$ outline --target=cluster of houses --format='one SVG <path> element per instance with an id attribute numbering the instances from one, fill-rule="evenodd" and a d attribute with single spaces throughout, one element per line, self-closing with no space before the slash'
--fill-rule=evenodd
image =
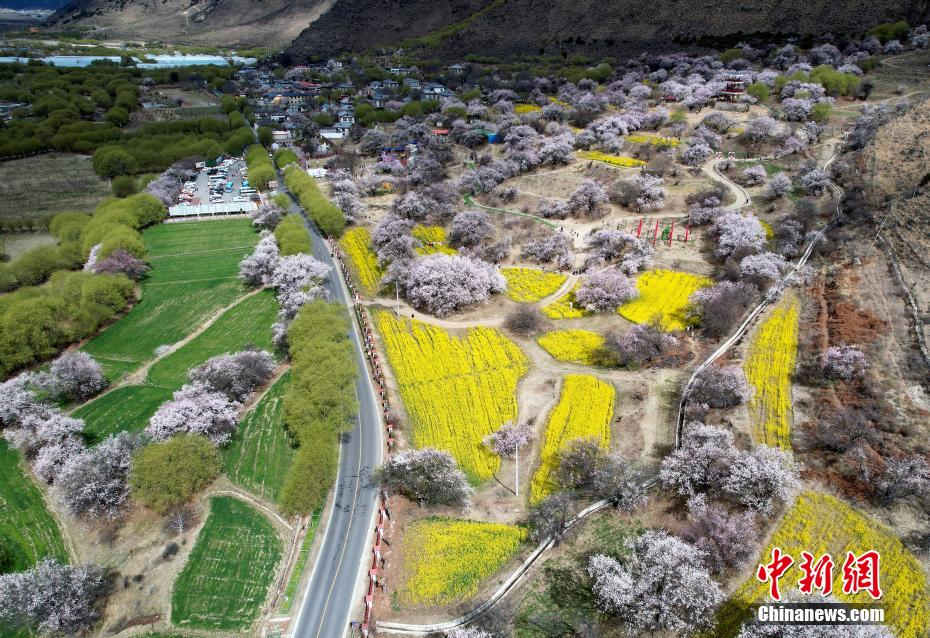
<path id="1" fill-rule="evenodd" d="M 366 86 L 358 86 L 346 81 L 326 81 L 318 78 L 336 76 L 340 79 L 345 77 L 343 63 L 335 59 L 324 63 L 302 65 L 289 68 L 281 78 L 268 69 L 242 68 L 237 78 L 245 92 L 253 96 L 252 103 L 257 125 L 272 127 L 276 143 L 300 141 L 308 120 L 324 113 L 332 116 L 323 120 L 332 122 L 320 128 L 320 150 L 325 153 L 330 143 L 345 140 L 356 121 L 356 104 L 363 100 L 376 109 L 395 107 L 416 99 L 426 100 L 453 97 L 453 92 L 440 83 L 423 81 L 416 76 L 417 70 L 406 67 L 385 67 L 386 79 L 372 81 Z M 447 68 L 449 75 L 463 75 L 466 69 L 464 65 L 456 64 Z"/>

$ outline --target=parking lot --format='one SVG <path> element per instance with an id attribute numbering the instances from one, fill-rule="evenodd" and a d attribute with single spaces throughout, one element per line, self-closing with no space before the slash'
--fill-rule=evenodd
<path id="1" fill-rule="evenodd" d="M 186 183 L 179 198 L 181 204 L 201 205 L 221 203 L 244 203 L 250 201 L 259 201 L 259 195 L 248 185 L 246 162 L 240 158 L 228 158 L 215 167 L 204 167 L 200 169 L 195 180 Z"/>

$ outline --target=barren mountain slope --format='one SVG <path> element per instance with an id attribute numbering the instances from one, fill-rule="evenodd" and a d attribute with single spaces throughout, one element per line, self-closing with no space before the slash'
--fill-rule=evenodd
<path id="1" fill-rule="evenodd" d="M 62 28 L 76 25 L 99 27 L 107 37 L 123 37 L 186 43 L 215 44 L 233 46 L 261 46 L 284 47 L 332 4 L 333 0 L 75 0 L 53 16 L 50 24 Z"/>
<path id="2" fill-rule="evenodd" d="M 457 2 L 436 2 L 432 0 L 336 0 L 332 8 L 297 38 L 290 52 L 300 55 L 322 55 L 398 43 L 407 38 L 436 32 L 439 25 L 458 25 L 427 45 L 430 54 L 453 58 L 471 54 L 503 57 L 508 55 L 571 52 L 624 54 L 642 50 L 644 43 L 654 49 L 669 49 L 686 42 L 739 37 L 743 34 L 784 34 L 821 35 L 825 33 L 860 33 L 874 24 L 904 18 L 919 20 L 927 14 L 927 4 L 922 0 L 884 0 L 867 4 L 856 0 L 795 0 L 748 2 L 741 0 L 659 0 L 651 3 L 637 0 L 572 0 L 461 0 Z"/>

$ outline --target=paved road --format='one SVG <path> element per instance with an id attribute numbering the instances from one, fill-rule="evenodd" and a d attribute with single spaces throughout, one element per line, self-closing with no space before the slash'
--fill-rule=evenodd
<path id="1" fill-rule="evenodd" d="M 372 386 L 359 336 L 353 316 L 351 337 L 353 342 L 359 374 L 356 384 L 358 415 L 352 429 L 341 441 L 335 497 L 324 532 L 321 550 L 312 568 L 312 575 L 291 634 L 298 638 L 340 638 L 347 633 L 350 617 L 353 606 L 361 600 L 362 592 L 356 590 L 362 562 L 368 563 L 370 556 L 371 533 L 379 489 L 370 480 L 371 473 L 381 463 L 382 451 L 380 408 Z M 313 243 L 313 255 L 332 267 L 328 285 L 332 298 L 352 311 L 336 265 L 331 257 L 328 246 L 313 224 L 306 221 Z M 279 190 L 288 193 L 279 173 Z M 304 212 L 296 203 L 292 203 L 292 212 Z"/>

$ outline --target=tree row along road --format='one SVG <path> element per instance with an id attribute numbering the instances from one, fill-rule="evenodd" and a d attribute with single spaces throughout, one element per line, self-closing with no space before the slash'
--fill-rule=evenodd
<path id="1" fill-rule="evenodd" d="M 550 537 L 542 541 L 528 557 L 499 587 L 488 599 L 464 615 L 447 621 L 429 624 L 378 622 L 377 626 L 380 632 L 387 634 L 422 636 L 432 633 L 446 631 L 469 624 L 493 607 L 523 579 L 533 564 L 555 545 L 555 539 Z M 767 307 L 778 298 L 778 294 L 768 293 L 758 305 L 748 311 L 744 319 L 729 338 L 724 341 L 711 355 L 694 370 L 682 393 L 676 424 L 676 448 L 680 446 L 682 429 L 688 391 L 691 387 L 695 378 L 707 367 L 737 344 Z M 812 239 L 804 252 L 788 273 L 771 290 L 786 288 L 788 280 L 806 264 L 816 246 L 835 223 L 841 211 L 842 188 L 830 181 L 829 186 L 836 200 L 834 216 Z M 751 199 L 745 189 L 731 181 L 719 171 L 718 165 L 722 160 L 714 160 L 706 164 L 704 168 L 713 178 L 727 186 L 736 196 L 736 202 L 726 208 L 737 210 L 751 204 Z M 589 516 L 611 506 L 610 501 L 602 500 L 589 505 L 566 523 L 565 532 Z M 644 485 L 649 489 L 658 485 L 658 478 L 651 478 Z M 825 172 L 836 157 L 835 153 L 822 167 Z"/>
<path id="2" fill-rule="evenodd" d="M 335 492 L 325 527 L 321 532 L 322 542 L 290 633 L 296 638 L 337 638 L 345 635 L 354 604 L 361 601 L 356 596 L 363 561 L 367 559 L 376 510 L 378 487 L 371 479 L 372 472 L 382 461 L 381 412 L 367 369 L 367 365 L 350 301 L 328 244 L 284 185 L 283 176 L 278 172 L 279 191 L 288 194 L 292 200 L 290 212 L 302 215 L 311 236 L 313 256 L 332 268 L 326 283 L 332 300 L 345 306 L 350 316 L 352 342 L 358 371 L 355 390 L 359 410 L 351 430 L 341 438 Z"/>

